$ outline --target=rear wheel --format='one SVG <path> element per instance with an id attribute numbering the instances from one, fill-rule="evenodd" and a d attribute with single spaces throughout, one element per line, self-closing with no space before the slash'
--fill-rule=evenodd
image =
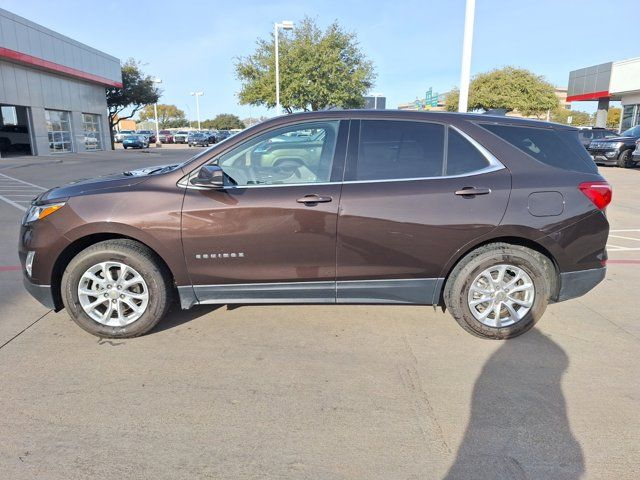
<path id="1" fill-rule="evenodd" d="M 148 248 L 134 241 L 122 239 L 100 242 L 87 248 L 73 258 L 65 270 L 62 280 L 62 294 L 63 302 L 72 319 L 82 328 L 93 335 L 110 338 L 126 338 L 139 336 L 147 332 L 156 325 L 169 308 L 171 299 L 170 276 Z"/>
<path id="2" fill-rule="evenodd" d="M 482 338 L 502 339 L 515 337 L 531 329 L 545 311 L 555 278 L 555 268 L 550 260 L 540 253 L 525 247 L 503 243 L 495 243 L 481 247 L 464 257 L 454 269 L 448 279 L 444 290 L 444 301 L 456 321 L 467 331 Z"/>
<path id="3" fill-rule="evenodd" d="M 621 153 L 617 161 L 618 168 L 619 167 L 624 168 L 631 168 L 634 164 L 632 157 L 632 152 L 629 148 Z"/>

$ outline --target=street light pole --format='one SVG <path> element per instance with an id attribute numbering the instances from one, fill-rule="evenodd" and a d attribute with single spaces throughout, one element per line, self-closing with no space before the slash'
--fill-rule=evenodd
<path id="1" fill-rule="evenodd" d="M 279 43 L 278 32 L 279 28 L 286 30 L 293 30 L 293 21 L 283 21 L 280 23 L 274 23 L 274 38 L 275 46 L 274 44 L 275 64 L 275 73 L 276 95 L 276 115 L 281 115 L 280 94 L 280 87 L 279 64 Z"/>
<path id="2" fill-rule="evenodd" d="M 470 79 L 470 72 L 472 47 L 474 20 L 475 0 L 466 0 L 465 18 L 463 44 L 459 99 L 458 112 L 467 112 L 468 106 L 469 87 Z"/>
<path id="3" fill-rule="evenodd" d="M 190 95 L 195 96 L 196 101 L 197 121 L 198 126 L 198 130 L 201 130 L 200 118 L 199 103 L 199 96 L 200 96 L 204 95 L 202 91 L 198 91 L 194 92 L 191 92 Z"/>
<path id="4" fill-rule="evenodd" d="M 157 100 L 154 104 L 154 115 L 155 119 L 156 135 L 156 148 L 158 148 L 162 147 L 162 143 L 160 142 L 159 133 L 159 126 L 157 110 Z M 153 82 L 158 84 L 162 83 L 162 80 L 158 78 L 155 78 L 151 80 L 153 81 Z"/>

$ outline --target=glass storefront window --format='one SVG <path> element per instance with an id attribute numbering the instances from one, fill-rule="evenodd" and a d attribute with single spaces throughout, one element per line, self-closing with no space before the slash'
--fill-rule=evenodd
<path id="1" fill-rule="evenodd" d="M 69 112 L 65 111 L 51 110 L 45 110 L 45 115 L 47 127 L 50 152 L 55 153 L 72 152 L 72 139 Z"/>
<path id="2" fill-rule="evenodd" d="M 102 146 L 100 130 L 100 115 L 83 113 L 82 115 L 83 123 L 84 142 L 86 150 L 101 150 Z"/>
<path id="3" fill-rule="evenodd" d="M 626 130 L 634 126 L 634 113 L 636 109 L 636 105 L 625 105 L 623 108 L 621 125 L 620 128 L 621 132 Z"/>

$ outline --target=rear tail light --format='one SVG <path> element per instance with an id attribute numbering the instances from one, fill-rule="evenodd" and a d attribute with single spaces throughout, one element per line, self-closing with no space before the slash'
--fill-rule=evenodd
<path id="1" fill-rule="evenodd" d="M 612 199 L 612 188 L 606 181 L 597 181 L 595 182 L 582 182 L 578 187 L 582 192 L 599 210 L 603 210 L 608 206 Z"/>

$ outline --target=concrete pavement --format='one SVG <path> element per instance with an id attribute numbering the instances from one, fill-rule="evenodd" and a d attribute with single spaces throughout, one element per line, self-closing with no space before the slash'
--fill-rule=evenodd
<path id="1" fill-rule="evenodd" d="M 610 263 L 606 281 L 584 298 L 550 306 L 536 329 L 519 338 L 503 342 L 482 341 L 467 334 L 447 315 L 429 307 L 331 306 L 199 307 L 186 312 L 175 310 L 149 335 L 133 340 L 109 341 L 91 337 L 70 321 L 65 312 L 49 313 L 22 290 L 20 271 L 0 269 L 0 407 L 0 467 L 3 478 L 257 479 L 262 478 L 329 479 L 469 479 L 634 479 L 640 477 L 640 354 L 640 314 L 636 295 L 640 264 L 640 233 L 626 232 L 611 240 Z M 1 173 L 45 188 L 75 178 L 170 162 L 194 154 L 193 150 L 168 149 L 150 154 L 126 151 L 32 160 L 2 159 Z M 640 230 L 640 202 L 637 197 L 640 169 L 603 168 L 602 172 L 614 187 L 614 202 L 607 211 L 614 230 Z M 22 211 L 0 201 L 0 267 L 15 266 L 18 225 Z"/>

